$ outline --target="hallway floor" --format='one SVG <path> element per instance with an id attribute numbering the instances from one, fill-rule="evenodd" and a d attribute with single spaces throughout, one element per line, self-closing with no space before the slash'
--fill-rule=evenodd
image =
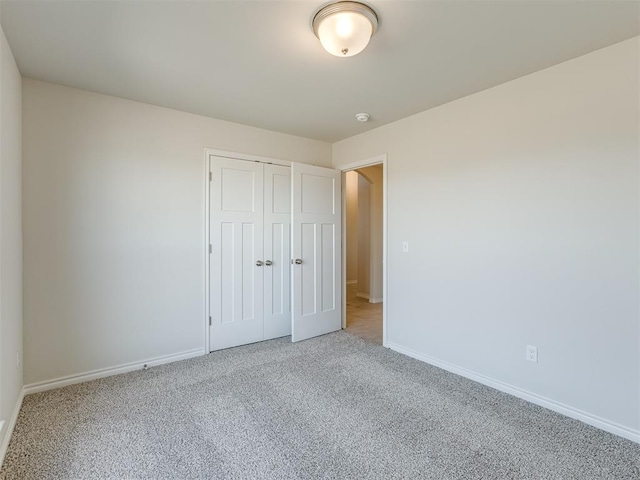
<path id="1" fill-rule="evenodd" d="M 356 296 L 357 284 L 351 284 L 347 286 L 347 326 L 346 331 L 370 342 L 382 345 L 383 337 L 383 303 L 372 304 L 367 300 Z"/>

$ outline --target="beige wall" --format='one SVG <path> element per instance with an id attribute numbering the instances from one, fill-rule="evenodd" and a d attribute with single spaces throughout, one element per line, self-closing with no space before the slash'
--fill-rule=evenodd
<path id="1" fill-rule="evenodd" d="M 3 459 L 9 439 L 8 433 L 12 419 L 17 413 L 17 404 L 23 384 L 22 358 L 23 352 L 22 275 L 22 226 L 21 197 L 22 181 L 21 148 L 21 78 L 9 46 L 0 27 L 0 422 L 2 426 L 0 433 L 0 466 Z"/>
<path id="2" fill-rule="evenodd" d="M 367 270 L 369 279 L 367 292 L 370 302 L 375 303 L 381 303 L 383 296 L 383 170 L 382 165 L 376 165 L 356 170 L 365 177 L 369 183 L 369 192 L 368 213 L 369 217 L 368 248 L 369 253 Z"/>
<path id="3" fill-rule="evenodd" d="M 204 147 L 208 147 L 326 166 L 330 164 L 331 146 L 325 143 L 226 122 L 24 78 L 23 86 L 24 152 L 25 309 L 25 384 L 31 384 L 94 370 L 204 349 Z"/>
<path id="4" fill-rule="evenodd" d="M 369 299 L 370 275 L 370 200 L 371 190 L 369 182 L 362 176 L 358 174 L 358 189 L 357 230 L 358 270 L 357 295 Z"/>
<path id="5" fill-rule="evenodd" d="M 345 224 L 346 234 L 346 276 L 347 282 L 352 283 L 357 282 L 358 276 L 358 232 L 357 228 L 358 212 L 358 174 L 354 171 L 350 171 L 345 173 L 345 178 L 346 218 Z"/>
<path id="6" fill-rule="evenodd" d="M 392 347 L 454 370 L 628 436 L 640 439 L 640 377 L 639 246 L 639 39 L 635 38 L 334 144 L 333 157 L 336 166 L 388 153 L 388 341 Z M 539 347 L 539 363 L 525 361 L 526 344 Z M 409 253 L 400 251 L 403 240 L 410 241 Z"/>

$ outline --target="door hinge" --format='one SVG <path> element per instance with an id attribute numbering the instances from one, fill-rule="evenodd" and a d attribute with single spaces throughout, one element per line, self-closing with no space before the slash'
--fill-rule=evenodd
<path id="1" fill-rule="evenodd" d="M 213 325 L 212 324 L 212 318 L 213 317 L 209 316 L 209 326 Z"/>
<path id="2" fill-rule="evenodd" d="M 209 254 L 212 254 L 212 244 L 209 244 Z"/>
<path id="3" fill-rule="evenodd" d="M 209 180 L 211 183 L 212 179 L 212 172 L 209 172 Z"/>

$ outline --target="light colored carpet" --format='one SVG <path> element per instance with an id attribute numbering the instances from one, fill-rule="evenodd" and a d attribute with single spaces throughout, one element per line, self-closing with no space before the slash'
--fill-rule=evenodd
<path id="1" fill-rule="evenodd" d="M 27 396 L 24 402 L 0 477 L 4 479 L 216 479 L 394 479 L 640 479 L 640 446 L 544 409 L 341 332 L 292 345 L 287 338 L 217 352 L 207 356 Z"/>

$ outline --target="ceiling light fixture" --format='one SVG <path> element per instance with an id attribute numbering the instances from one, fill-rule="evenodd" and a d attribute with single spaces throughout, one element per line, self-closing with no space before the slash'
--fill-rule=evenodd
<path id="1" fill-rule="evenodd" d="M 314 32 L 327 52 L 337 57 L 349 57 L 360 53 L 368 44 L 372 36 L 376 32 L 378 25 L 378 18 L 375 12 L 368 6 L 359 2 L 339 1 L 328 5 L 319 10 L 315 15 L 312 22 Z"/>

